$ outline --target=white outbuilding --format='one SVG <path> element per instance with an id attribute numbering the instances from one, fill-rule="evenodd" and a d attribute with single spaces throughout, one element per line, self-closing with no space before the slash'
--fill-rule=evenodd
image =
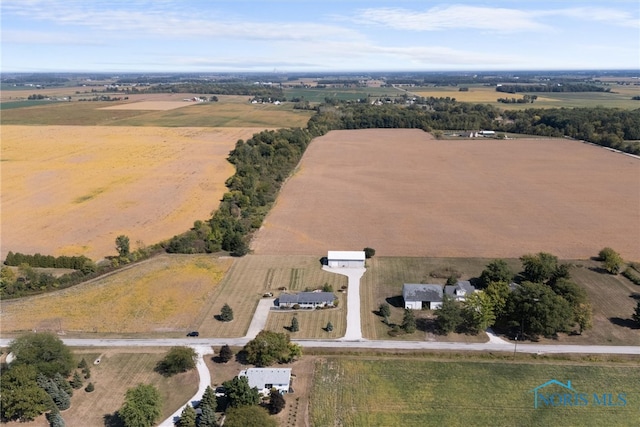
<path id="1" fill-rule="evenodd" d="M 291 368 L 249 368 L 240 372 L 238 377 L 246 377 L 251 388 L 257 388 L 259 393 L 265 395 L 269 394 L 270 390 L 274 388 L 283 393 L 289 393 L 291 377 Z"/>
<path id="2" fill-rule="evenodd" d="M 340 268 L 365 268 L 365 251 L 328 251 L 327 262 L 328 267 Z"/>

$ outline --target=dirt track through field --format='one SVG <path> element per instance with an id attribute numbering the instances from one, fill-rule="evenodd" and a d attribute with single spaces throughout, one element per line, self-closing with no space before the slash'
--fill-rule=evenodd
<path id="1" fill-rule="evenodd" d="M 235 172 L 226 159 L 238 139 L 246 139 L 256 132 L 256 128 L 167 128 L 145 127 L 57 126 L 2 126 L 2 259 L 8 251 L 60 255 L 86 255 L 94 259 L 116 254 L 114 243 L 117 235 L 128 235 L 133 249 L 137 248 L 137 241 L 153 244 L 188 230 L 195 220 L 209 218 L 225 191 L 224 181 Z"/>
<path id="2" fill-rule="evenodd" d="M 295 175 L 286 183 L 274 207 L 251 245 L 256 254 L 325 254 L 327 250 L 358 250 L 367 246 L 375 248 L 378 255 L 397 256 L 472 257 L 518 257 L 524 254 L 546 251 L 563 258 L 583 259 L 596 255 L 605 245 L 614 248 L 627 259 L 640 260 L 640 160 L 599 147 L 563 139 L 524 139 L 500 141 L 491 139 L 443 141 L 419 130 L 373 130 L 333 131 L 311 143 Z"/>

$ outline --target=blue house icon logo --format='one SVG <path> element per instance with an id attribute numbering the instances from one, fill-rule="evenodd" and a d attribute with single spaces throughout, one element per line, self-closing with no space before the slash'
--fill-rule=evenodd
<path id="1" fill-rule="evenodd" d="M 570 379 L 566 384 L 554 379 L 552 379 L 542 384 L 529 391 L 534 393 L 534 408 L 538 409 L 538 404 L 541 398 L 545 406 L 557 406 L 562 405 L 563 407 L 568 396 L 571 399 L 581 395 L 572 387 Z M 558 393 L 546 394 L 542 392 L 542 389 L 552 385 L 556 385 L 564 389 L 562 393 Z"/>

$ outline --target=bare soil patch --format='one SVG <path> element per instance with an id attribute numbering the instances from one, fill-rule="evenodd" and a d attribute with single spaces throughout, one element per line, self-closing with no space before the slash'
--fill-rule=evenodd
<path id="1" fill-rule="evenodd" d="M 360 249 L 366 246 L 375 248 L 378 256 L 466 257 L 518 257 L 526 253 L 545 251 L 567 259 L 585 259 L 595 255 L 604 246 L 613 247 L 627 259 L 640 260 L 640 161 L 635 158 L 576 141 L 556 139 L 478 140 L 441 141 L 419 130 L 372 129 L 352 131 L 333 131 L 313 141 L 302 160 L 297 172 L 284 186 L 278 200 L 252 244 L 255 254 L 323 254 L 329 249 Z"/>
<path id="2" fill-rule="evenodd" d="M 85 255 L 95 259 L 116 254 L 114 244 L 117 235 L 128 235 L 134 249 L 138 240 L 150 244 L 169 238 L 190 228 L 195 220 L 208 218 L 226 189 L 224 183 L 234 170 L 226 158 L 238 139 L 249 137 L 258 130 L 254 128 L 186 128 L 67 126 L 2 126 L 2 195 L 2 239 L 1 258 L 9 251 L 58 255 Z"/>

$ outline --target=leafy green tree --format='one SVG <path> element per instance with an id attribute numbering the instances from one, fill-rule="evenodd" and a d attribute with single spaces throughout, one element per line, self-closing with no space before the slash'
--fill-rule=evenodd
<path id="1" fill-rule="evenodd" d="M 445 335 L 455 331 L 462 323 L 462 311 L 459 303 L 453 299 L 450 295 L 444 294 L 442 305 L 436 312 L 436 326 L 439 332 Z"/>
<path id="2" fill-rule="evenodd" d="M 270 418 L 268 412 L 260 406 L 241 406 L 243 407 L 230 408 L 226 415 L 225 421 L 224 423 L 225 427 L 276 427 L 277 423 L 274 419 Z"/>
<path id="3" fill-rule="evenodd" d="M 632 319 L 637 322 L 639 326 L 640 324 L 640 301 L 638 301 L 633 314 L 632 315 Z"/>
<path id="4" fill-rule="evenodd" d="M 190 405 L 186 405 L 182 412 L 179 420 L 176 427 L 196 427 L 196 417 L 197 417 L 195 409 Z"/>
<path id="5" fill-rule="evenodd" d="M 269 366 L 275 363 L 285 363 L 290 361 L 299 354 L 299 347 L 291 342 L 288 334 L 274 332 L 263 330 L 256 337 L 245 345 L 244 350 L 248 362 L 257 366 Z"/>
<path id="6" fill-rule="evenodd" d="M 403 319 L 402 326 L 401 326 L 404 331 L 409 334 L 415 332 L 416 330 L 416 321 L 415 316 L 413 310 L 409 309 L 405 309 L 404 311 L 404 315 Z"/>
<path id="7" fill-rule="evenodd" d="M 171 348 L 162 360 L 158 362 L 156 370 L 166 376 L 170 376 L 196 368 L 197 353 L 193 348 L 185 346 L 177 346 Z"/>
<path id="8" fill-rule="evenodd" d="M 490 298 L 494 313 L 497 320 L 503 316 L 507 301 L 511 291 L 508 282 L 490 282 L 486 289 L 485 288 L 484 293 Z"/>
<path id="9" fill-rule="evenodd" d="M 618 274 L 624 262 L 620 254 L 615 251 L 612 248 L 606 247 L 599 252 L 599 256 L 603 263 L 605 270 L 611 274 Z"/>
<path id="10" fill-rule="evenodd" d="M 467 296 L 462 304 L 462 313 L 463 321 L 466 331 L 473 334 L 476 334 L 486 329 L 494 324 L 496 318 L 494 312 L 492 298 L 484 292 L 475 292 Z"/>
<path id="11" fill-rule="evenodd" d="M 299 330 L 299 322 L 297 316 L 293 316 L 290 327 L 290 331 L 293 332 L 298 332 Z"/>
<path id="12" fill-rule="evenodd" d="M 53 407 L 55 407 L 50 397 L 45 390 L 38 386 L 36 379 L 38 374 L 35 366 L 25 365 L 12 366 L 8 369 L 4 369 L 0 381 L 0 414 L 3 420 L 15 420 L 23 422 L 31 421 Z"/>
<path id="13" fill-rule="evenodd" d="M 480 276 L 480 282 L 484 288 L 488 287 L 490 283 L 495 282 L 504 282 L 509 283 L 512 279 L 514 275 L 513 271 L 511 269 L 505 260 L 501 259 L 496 259 L 487 264 L 485 268 L 482 272 Z"/>
<path id="14" fill-rule="evenodd" d="M 120 235 L 116 237 L 115 243 L 119 256 L 123 258 L 128 256 L 130 253 L 130 242 L 129 238 L 125 235 Z"/>
<path id="15" fill-rule="evenodd" d="M 225 344 L 221 348 L 219 352 L 219 358 L 221 362 L 226 363 L 232 359 L 233 357 L 233 352 L 229 346 Z"/>
<path id="16" fill-rule="evenodd" d="M 523 265 L 524 270 L 523 272 L 528 281 L 535 283 L 543 283 L 547 281 L 552 277 L 558 266 L 558 260 L 556 256 L 548 253 L 541 252 L 535 255 L 528 254 L 521 257 L 520 259 Z"/>
<path id="17" fill-rule="evenodd" d="M 126 391 L 124 405 L 119 409 L 118 413 L 123 422 L 125 427 L 150 427 L 154 425 L 162 413 L 162 405 L 160 393 L 156 387 L 152 385 L 139 384 L 139 385 Z"/>
<path id="18" fill-rule="evenodd" d="M 548 337 L 553 336 L 560 332 L 567 332 L 573 323 L 574 318 L 572 308 L 568 301 L 556 293 L 547 285 L 529 282 L 524 282 L 511 294 L 507 303 L 506 313 L 509 317 L 512 325 L 518 326 L 520 333 L 526 337 L 536 338 L 541 335 Z"/>
<path id="19" fill-rule="evenodd" d="M 13 340 L 9 347 L 15 358 L 12 365 L 20 365 L 24 364 L 34 366 L 39 374 L 40 372 L 51 379 L 58 372 L 66 377 L 70 374 L 75 365 L 72 354 L 68 347 L 56 336 L 50 333 L 44 332 L 26 334 Z"/>
<path id="20" fill-rule="evenodd" d="M 391 312 L 390 306 L 389 304 L 385 302 L 386 303 L 381 303 L 378 310 L 379 315 L 386 319 L 390 318 Z"/>
<path id="21" fill-rule="evenodd" d="M 220 319 L 223 321 L 228 322 L 233 320 L 233 311 L 231 307 L 227 304 L 225 303 L 222 308 L 221 310 Z"/>
<path id="22" fill-rule="evenodd" d="M 375 249 L 369 247 L 365 247 L 363 250 L 365 254 L 365 258 L 368 259 L 372 258 L 375 254 Z"/>
<path id="23" fill-rule="evenodd" d="M 286 402 L 281 392 L 274 388 L 270 390 L 270 395 L 268 407 L 270 413 L 275 415 L 279 413 L 285 408 Z"/>
<path id="24" fill-rule="evenodd" d="M 248 405 L 257 405 L 260 400 L 258 391 L 256 387 L 250 388 L 247 377 L 243 376 L 241 377 L 235 377 L 231 380 L 224 382 L 223 386 L 225 389 L 225 393 L 227 400 L 228 407 L 236 407 Z"/>

